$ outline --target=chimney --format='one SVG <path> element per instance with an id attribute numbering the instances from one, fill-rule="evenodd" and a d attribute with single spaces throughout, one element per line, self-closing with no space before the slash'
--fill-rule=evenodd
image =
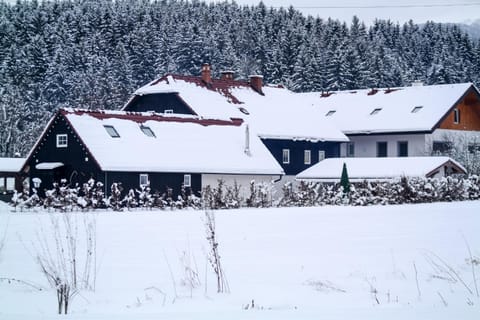
<path id="1" fill-rule="evenodd" d="M 209 64 L 208 63 L 204 63 L 202 66 L 201 71 L 201 76 L 202 80 L 206 83 L 211 83 L 211 69 Z"/>
<path id="2" fill-rule="evenodd" d="M 263 95 L 262 87 L 263 85 L 263 76 L 259 75 L 251 75 L 249 76 L 250 80 L 250 86 L 256 91 L 260 94 Z"/>
<path id="3" fill-rule="evenodd" d="M 423 82 L 420 80 L 416 80 L 412 82 L 412 87 L 414 87 L 423 86 Z"/>
<path id="4" fill-rule="evenodd" d="M 245 147 L 244 152 L 249 156 L 251 155 L 250 148 L 250 139 L 249 128 L 248 123 L 245 128 Z"/>
<path id="5" fill-rule="evenodd" d="M 221 80 L 233 80 L 234 78 L 234 71 L 228 70 L 224 71 L 222 71 L 221 74 Z"/>

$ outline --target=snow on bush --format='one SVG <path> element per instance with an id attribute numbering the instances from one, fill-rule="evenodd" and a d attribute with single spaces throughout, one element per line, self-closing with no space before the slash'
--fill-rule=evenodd
<path id="1" fill-rule="evenodd" d="M 275 206 L 284 207 L 296 206 L 347 205 L 359 206 L 416 203 L 429 203 L 443 201 L 459 201 L 480 199 L 480 179 L 476 174 L 465 178 L 459 178 L 450 176 L 439 179 L 423 178 L 409 178 L 403 177 L 397 181 L 367 181 L 352 183 L 349 192 L 345 192 L 340 184 L 328 184 L 302 181 L 297 184 L 289 182 L 282 187 L 279 199 L 275 200 L 275 189 L 272 183 L 257 183 L 251 180 L 248 197 L 242 198 L 240 191 L 240 186 L 236 183 L 232 186 L 226 185 L 223 180 L 219 180 L 216 187 L 206 186 L 198 198 L 191 190 L 182 185 L 180 193 L 175 200 L 171 188 L 167 187 L 163 193 L 157 190 L 152 191 L 149 186 L 144 186 L 139 190 L 124 190 L 121 183 L 116 182 L 111 185 L 111 195 L 106 197 L 103 184 L 91 179 L 80 188 L 76 187 L 72 188 L 63 180 L 59 183 L 54 183 L 53 188 L 45 191 L 45 197 L 41 199 L 34 188 L 31 196 L 26 189 L 23 193 L 14 193 L 11 204 L 17 209 L 21 210 L 42 206 L 48 209 L 63 211 L 110 208 L 115 211 L 142 209 L 166 209 L 170 210 L 187 208 L 226 209 L 245 207 L 271 207 Z"/>

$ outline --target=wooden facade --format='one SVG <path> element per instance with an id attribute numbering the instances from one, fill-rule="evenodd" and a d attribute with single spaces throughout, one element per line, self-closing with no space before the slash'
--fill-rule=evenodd
<path id="1" fill-rule="evenodd" d="M 480 131 L 480 97 L 476 91 L 472 87 L 451 109 L 441 121 L 437 128 L 442 129 L 454 130 L 471 131 Z"/>
<path id="2" fill-rule="evenodd" d="M 105 194 L 109 195 L 112 183 L 120 181 L 126 193 L 130 189 L 140 189 L 140 174 L 147 174 L 152 192 L 165 193 L 168 187 L 172 189 L 175 199 L 180 193 L 185 174 L 191 174 L 191 184 L 190 191 L 198 196 L 201 191 L 201 174 L 188 172 L 169 173 L 157 172 L 123 172 L 103 171 L 91 153 L 64 116 L 58 112 L 32 151 L 23 168 L 23 174 L 30 178 L 30 188 L 34 187 L 33 178 L 40 178 L 41 184 L 37 191 L 40 196 L 45 196 L 45 190 L 51 189 L 54 182 L 59 182 L 64 178 L 71 187 L 82 185 L 92 178 L 96 181 L 104 184 Z M 57 147 L 57 138 L 58 134 L 67 134 L 67 147 Z"/>
<path id="3" fill-rule="evenodd" d="M 340 157 L 340 143 L 336 142 L 316 142 L 296 140 L 268 139 L 262 139 L 263 142 L 268 149 L 282 167 L 286 175 L 296 175 L 309 167 L 319 162 L 320 152 L 324 155 L 325 158 L 329 158 Z M 289 160 L 286 164 L 283 158 L 283 150 L 289 150 Z M 310 151 L 310 159 L 309 163 L 306 163 L 305 158 L 305 151 Z"/>

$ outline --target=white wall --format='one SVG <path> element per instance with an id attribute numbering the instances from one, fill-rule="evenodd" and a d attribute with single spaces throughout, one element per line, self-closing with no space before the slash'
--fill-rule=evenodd
<path id="1" fill-rule="evenodd" d="M 248 197 L 250 194 L 250 183 L 253 179 L 257 183 L 262 183 L 264 182 L 269 183 L 273 181 L 278 180 L 281 176 L 250 175 L 236 175 L 214 174 L 202 174 L 202 189 L 209 185 L 213 188 L 217 187 L 219 179 L 223 180 L 225 186 L 233 186 L 235 182 L 240 186 L 240 196 L 244 197 Z"/>
<path id="2" fill-rule="evenodd" d="M 355 136 L 349 136 L 349 138 L 355 145 L 355 157 L 377 157 L 377 142 L 387 142 L 387 153 L 388 157 L 394 157 L 398 156 L 397 143 L 400 141 L 408 141 L 408 156 L 422 156 L 426 155 L 426 134 L 408 134 L 406 135 L 377 135 Z"/>

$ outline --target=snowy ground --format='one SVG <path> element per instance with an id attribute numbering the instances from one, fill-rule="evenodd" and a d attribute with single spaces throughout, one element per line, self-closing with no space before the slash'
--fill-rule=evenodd
<path id="1" fill-rule="evenodd" d="M 235 210 L 215 212 L 220 253 L 231 291 L 229 295 L 216 293 L 214 275 L 206 259 L 208 244 L 205 238 L 204 213 L 200 211 L 149 212 L 139 211 L 128 213 L 103 212 L 95 214 L 73 213 L 81 231 L 83 218 L 95 219 L 97 226 L 97 278 L 95 292 L 83 291 L 72 301 L 71 314 L 61 319 L 458 319 L 477 319 L 480 314 L 480 300 L 477 296 L 467 242 L 476 261 L 480 260 L 480 201 L 471 202 L 369 207 L 332 207 Z M 62 214 L 40 212 L 12 213 L 9 208 L 0 203 L 0 242 L 6 232 L 5 245 L 0 255 L 0 278 L 15 278 L 45 288 L 42 292 L 17 282 L 0 281 L 0 319 L 56 319 L 56 296 L 33 259 L 35 245 L 43 232 L 49 232 L 51 218 L 58 219 Z M 181 258 L 184 252 L 191 257 L 189 266 L 198 273 L 199 286 L 192 290 L 183 283 L 186 278 Z M 480 286 L 480 265 L 476 265 L 477 286 Z"/>

